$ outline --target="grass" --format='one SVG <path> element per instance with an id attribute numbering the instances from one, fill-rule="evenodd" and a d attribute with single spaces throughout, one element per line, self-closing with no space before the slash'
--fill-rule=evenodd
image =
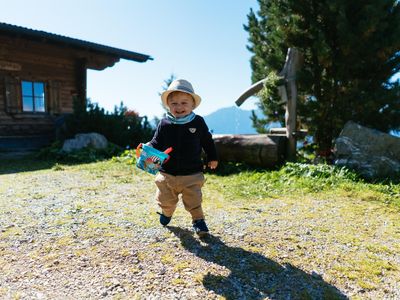
<path id="1" fill-rule="evenodd" d="M 395 208 L 400 208 L 400 184 L 390 183 L 368 183 L 356 177 L 357 175 L 345 169 L 327 165 L 313 165 L 289 163 L 279 171 L 247 170 L 228 176 L 221 176 L 215 175 L 211 176 L 215 187 L 226 196 L 241 199 L 250 197 L 258 199 L 271 198 L 290 196 L 315 195 L 323 198 L 332 196 L 365 200 L 371 202 L 378 202 L 389 204 Z"/>
<path id="2" fill-rule="evenodd" d="M 24 248 L 26 257 L 51 269 L 66 270 L 72 266 L 62 260 L 67 255 L 71 261 L 85 260 L 91 266 L 111 266 L 119 262 L 134 276 L 141 272 L 137 264 L 162 265 L 169 272 L 180 275 L 170 282 L 176 286 L 185 286 L 189 277 L 203 289 L 214 290 L 216 294 L 229 299 L 240 295 L 235 289 L 239 285 L 248 286 L 263 280 L 263 274 L 272 274 L 278 277 L 290 270 L 289 274 L 307 287 L 320 284 L 312 272 L 323 274 L 323 280 L 330 284 L 322 287 L 322 293 L 334 299 L 337 294 L 330 286 L 339 287 L 356 297 L 382 298 L 395 291 L 387 287 L 390 282 L 399 282 L 400 224 L 398 216 L 400 208 L 400 185 L 392 182 L 380 183 L 365 182 L 349 171 L 325 165 L 288 164 L 279 170 L 270 171 L 253 169 L 239 165 L 222 166 L 220 171 L 206 174 L 207 180 L 204 190 L 204 206 L 210 227 L 216 238 L 209 244 L 194 239 L 183 230 L 175 229 L 176 233 L 165 230 L 152 235 L 152 231 L 161 230 L 155 213 L 157 206 L 148 203 L 153 197 L 154 188 L 153 177 L 134 168 L 132 156 L 126 155 L 114 159 L 84 164 L 62 164 L 54 162 L 31 160 L 1 163 L 0 170 L 0 252 L 3 256 L 0 269 L 11 277 L 18 254 L 12 249 L 18 241 Z M 180 206 L 174 216 L 173 223 L 180 227 L 191 222 L 187 213 Z M 300 299 L 313 299 L 312 290 L 298 288 L 293 295 Z M 135 240 L 136 252 L 123 246 L 133 239 L 142 239 L 143 247 Z M 283 284 L 265 287 L 265 292 L 271 294 L 282 289 Z M 156 271 L 152 270 L 142 279 L 149 282 L 155 281 Z M 208 273 L 204 273 L 202 261 L 214 263 Z M 8 292 L 0 290 L 0 298 Z M 253 295 L 257 295 L 256 289 L 250 289 Z M 192 274 L 185 274 L 188 268 Z M 158 253 L 155 261 L 153 253 Z"/>

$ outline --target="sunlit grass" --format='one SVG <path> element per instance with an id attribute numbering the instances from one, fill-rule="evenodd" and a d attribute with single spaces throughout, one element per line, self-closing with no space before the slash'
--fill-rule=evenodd
<path id="1" fill-rule="evenodd" d="M 343 168 L 339 168 L 328 165 L 312 165 L 288 163 L 285 167 L 276 171 L 245 170 L 245 171 L 227 176 L 209 175 L 210 181 L 217 190 L 231 199 L 255 199 L 272 198 L 290 196 L 314 195 L 322 197 L 333 195 L 358 199 L 373 202 L 377 202 L 389 204 L 400 209 L 400 184 L 386 183 L 368 183 L 357 177 L 357 175 Z"/>

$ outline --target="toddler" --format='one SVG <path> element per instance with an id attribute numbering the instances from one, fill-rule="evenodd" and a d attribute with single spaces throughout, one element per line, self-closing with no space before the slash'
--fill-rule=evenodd
<path id="1" fill-rule="evenodd" d="M 169 223 L 176 208 L 180 196 L 186 210 L 191 214 L 194 230 L 200 237 L 205 235 L 209 232 L 202 207 L 202 187 L 204 183 L 203 164 L 201 157 L 202 150 L 206 152 L 207 166 L 211 169 L 215 169 L 218 165 L 216 149 L 210 132 L 203 118 L 192 111 L 199 106 L 201 99 L 194 91 L 191 83 L 183 79 L 173 81 L 161 96 L 162 102 L 167 111 L 166 115 L 160 122 L 152 139 L 148 145 L 162 151 L 172 146 L 173 150 L 170 154 L 170 159 L 162 165 L 160 172 L 156 176 L 155 181 L 157 188 L 156 199 L 161 209 L 160 218 L 160 223 L 165 226 Z"/>

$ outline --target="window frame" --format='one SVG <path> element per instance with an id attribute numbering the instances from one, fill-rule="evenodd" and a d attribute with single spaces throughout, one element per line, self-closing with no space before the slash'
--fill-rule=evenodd
<path id="1" fill-rule="evenodd" d="M 25 114 L 44 114 L 48 113 L 47 102 L 47 85 L 45 81 L 33 80 L 25 79 L 21 79 L 20 84 L 21 108 L 21 112 Z M 42 86 L 42 94 L 43 96 L 36 95 L 35 92 L 35 84 L 41 84 Z M 31 102 L 30 104 L 32 108 L 32 110 L 25 110 L 24 107 L 24 103 L 27 98 L 30 98 Z M 24 83 L 29 83 L 31 87 L 30 94 L 24 94 L 24 86 L 23 88 Z M 37 101 L 43 101 L 43 110 L 37 110 Z"/>

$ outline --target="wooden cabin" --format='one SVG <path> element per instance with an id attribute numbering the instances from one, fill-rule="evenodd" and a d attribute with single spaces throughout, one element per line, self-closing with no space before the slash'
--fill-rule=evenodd
<path id="1" fill-rule="evenodd" d="M 145 62 L 152 58 L 147 55 L 45 32 L 8 24 L 0 23 L 0 151 L 11 151 L 21 148 L 35 148 L 47 144 L 54 139 L 57 126 L 62 123 L 62 116 L 73 112 L 73 98 L 86 103 L 87 69 L 100 70 L 111 67 L 121 59 L 139 62 Z"/>

